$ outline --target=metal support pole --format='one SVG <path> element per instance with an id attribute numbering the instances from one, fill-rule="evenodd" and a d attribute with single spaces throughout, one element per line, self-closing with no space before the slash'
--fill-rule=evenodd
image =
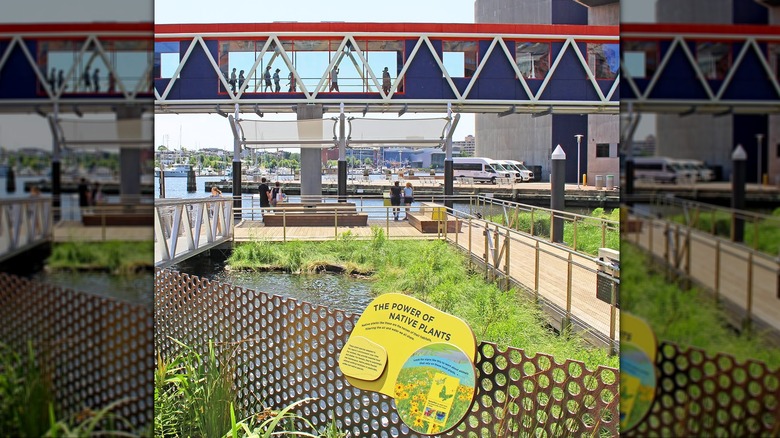
<path id="1" fill-rule="evenodd" d="M 761 185 L 762 181 L 762 141 L 764 134 L 758 132 L 755 136 L 757 140 L 757 184 Z"/>
<path id="2" fill-rule="evenodd" d="M 241 139 L 239 135 L 240 129 L 238 123 L 238 106 L 237 104 L 235 114 L 228 117 L 234 137 L 234 144 L 232 168 L 232 192 L 233 200 L 234 220 L 238 221 L 242 219 L 242 213 L 241 166 Z"/>
<path id="3" fill-rule="evenodd" d="M 731 208 L 738 210 L 744 209 L 745 205 L 746 170 L 747 154 L 741 145 L 738 145 L 732 154 L 733 169 L 732 180 L 732 187 Z M 744 238 L 744 219 L 734 216 L 732 221 L 733 225 L 732 240 L 735 242 L 742 242 Z"/>
<path id="4" fill-rule="evenodd" d="M 347 173 L 346 150 L 346 118 L 344 112 L 344 103 L 340 103 L 339 128 L 339 149 L 337 173 L 339 202 L 346 202 L 347 190 Z"/>
<path id="5" fill-rule="evenodd" d="M 453 209 L 453 202 L 452 198 L 454 194 L 454 175 L 452 155 L 452 136 L 460 118 L 460 114 L 456 114 L 454 120 L 452 117 L 451 104 L 448 102 L 448 118 L 450 118 L 450 125 L 445 140 L 444 184 L 445 206 L 449 209 Z"/>
<path id="6" fill-rule="evenodd" d="M 565 173 L 566 155 L 559 144 L 552 154 L 551 158 L 552 162 L 551 166 L 552 170 L 551 177 L 551 202 L 550 209 L 562 211 L 565 207 Z M 552 212 L 553 215 L 551 233 L 551 241 L 555 243 L 563 243 L 563 233 L 564 227 L 563 218 L 556 217 L 555 212 Z"/>
<path id="7" fill-rule="evenodd" d="M 580 189 L 581 169 L 580 171 L 581 159 L 581 140 L 583 136 L 582 134 L 576 134 L 575 136 L 577 140 L 577 188 Z"/>

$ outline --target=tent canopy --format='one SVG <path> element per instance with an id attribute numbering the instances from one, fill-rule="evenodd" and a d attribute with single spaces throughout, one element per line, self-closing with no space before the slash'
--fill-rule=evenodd
<path id="1" fill-rule="evenodd" d="M 58 118 L 50 117 L 50 124 L 57 140 L 61 146 L 71 148 L 77 147 L 82 148 L 112 149 L 125 148 L 150 148 L 153 144 L 153 118 L 147 117 L 120 120 L 112 119 L 99 120 L 82 118 Z"/>

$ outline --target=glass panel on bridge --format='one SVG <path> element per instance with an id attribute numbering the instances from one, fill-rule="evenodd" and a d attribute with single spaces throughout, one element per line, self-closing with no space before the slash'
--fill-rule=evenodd
<path id="1" fill-rule="evenodd" d="M 64 93 L 71 93 L 84 91 L 82 79 L 83 71 L 83 63 L 79 62 L 80 52 L 86 41 L 85 39 L 77 40 L 41 40 L 38 45 L 38 68 L 45 76 L 49 85 L 54 85 L 53 89 L 60 90 Z M 44 87 L 38 83 L 38 94 L 46 94 Z M 89 50 L 83 56 L 89 58 Z M 78 62 L 75 71 L 71 71 Z"/>
<path id="2" fill-rule="evenodd" d="M 444 40 L 442 43 L 442 53 L 443 51 L 442 62 L 444 67 L 451 78 L 456 77 L 472 77 L 476 70 L 478 63 L 477 41 L 456 41 Z"/>
<path id="3" fill-rule="evenodd" d="M 152 86 L 148 71 L 149 65 L 152 61 L 151 54 L 152 42 L 148 40 L 113 40 L 111 41 L 103 41 L 102 44 L 113 70 L 114 74 L 107 72 L 105 76 L 100 78 L 100 90 L 105 89 L 107 93 L 117 93 L 121 92 L 118 82 L 128 91 L 151 92 Z"/>
<path id="4" fill-rule="evenodd" d="M 696 43 L 696 60 L 699 67 L 705 78 L 718 80 L 724 78 L 731 66 L 731 44 L 723 42 L 700 41 Z"/>
<path id="5" fill-rule="evenodd" d="M 515 61 L 520 71 L 525 79 L 544 79 L 550 68 L 550 42 L 524 42 L 516 41 Z"/>
<path id="6" fill-rule="evenodd" d="M 374 41 L 358 41 L 359 46 L 369 66 L 382 87 L 389 91 L 387 83 L 383 81 L 383 72 L 386 67 L 390 78 L 390 88 L 395 82 L 404 64 L 404 42 L 400 41 L 386 40 L 376 40 Z M 396 93 L 403 93 L 403 79 L 396 89 Z"/>
<path id="7" fill-rule="evenodd" d="M 180 62 L 180 44 L 177 40 L 176 42 L 154 42 L 154 69 L 153 78 L 172 78 Z"/>
<path id="8" fill-rule="evenodd" d="M 622 57 L 623 69 L 627 76 L 639 78 L 649 78 L 653 76 L 658 66 L 658 41 L 622 41 L 621 48 L 623 53 Z"/>
<path id="9" fill-rule="evenodd" d="M 587 62 L 596 79 L 613 79 L 617 76 L 619 67 L 619 44 L 615 43 L 587 43 Z"/>

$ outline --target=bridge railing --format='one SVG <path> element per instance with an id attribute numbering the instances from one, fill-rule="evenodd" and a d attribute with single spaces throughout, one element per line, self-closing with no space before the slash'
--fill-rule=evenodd
<path id="1" fill-rule="evenodd" d="M 232 240 L 234 228 L 232 202 L 230 198 L 204 198 L 181 200 L 174 200 L 158 199 L 155 204 L 154 210 L 155 266 L 167 266 L 187 257 L 214 247 Z"/>
<path id="2" fill-rule="evenodd" d="M 713 292 L 714 299 L 721 303 L 738 324 L 768 326 L 780 334 L 780 314 L 777 310 L 780 306 L 780 258 L 766 254 L 746 246 L 670 220 L 659 218 L 651 212 L 635 208 L 628 210 L 625 239 L 641 248 L 665 263 L 667 275 L 672 278 L 681 277 L 690 284 L 694 283 Z"/>
<path id="3" fill-rule="evenodd" d="M 769 247 L 772 243 L 771 238 L 776 234 L 775 230 L 780 229 L 780 216 L 768 215 L 744 210 L 740 210 L 669 196 L 655 197 L 651 200 L 653 212 L 669 220 L 718 237 L 735 241 L 737 224 L 741 223 L 744 231 L 743 244 L 755 250 L 772 255 L 780 255 L 780 241 L 775 241 L 776 247 Z"/>
<path id="4" fill-rule="evenodd" d="M 25 199 L 12 199 L 0 200 L 0 261 L 14 256 L 32 247 L 51 239 L 53 221 L 52 216 L 51 199 L 47 197 Z"/>

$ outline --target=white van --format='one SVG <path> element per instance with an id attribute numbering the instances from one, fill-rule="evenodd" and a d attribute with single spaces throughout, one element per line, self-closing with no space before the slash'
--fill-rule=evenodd
<path id="1" fill-rule="evenodd" d="M 453 157 L 453 170 L 454 178 L 466 177 L 473 178 L 475 181 L 495 183 L 497 178 L 516 178 L 517 176 L 514 171 L 508 171 L 496 161 L 489 158 L 479 157 Z"/>
<path id="2" fill-rule="evenodd" d="M 687 169 L 696 173 L 696 177 L 697 181 L 701 181 L 706 182 L 713 181 L 715 177 L 714 171 L 706 166 L 701 160 L 683 159 L 679 160 Z"/>
<path id="3" fill-rule="evenodd" d="M 527 182 L 532 180 L 534 176 L 532 171 L 526 168 L 522 162 L 513 160 L 504 160 L 500 162 L 506 167 L 510 166 L 516 170 L 519 174 L 518 182 Z"/>
<path id="4" fill-rule="evenodd" d="M 662 183 L 684 183 L 694 181 L 698 172 L 687 168 L 686 165 L 679 160 L 666 157 L 636 157 L 634 160 L 634 180 L 645 180 Z"/>

